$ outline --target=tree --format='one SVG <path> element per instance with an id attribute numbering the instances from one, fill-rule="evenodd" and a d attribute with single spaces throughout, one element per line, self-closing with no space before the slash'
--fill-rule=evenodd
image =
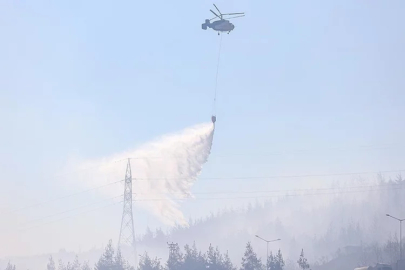
<path id="1" fill-rule="evenodd" d="M 114 264 L 113 262 L 114 268 L 114 270 L 124 270 L 126 269 L 128 265 L 127 263 L 122 256 L 120 249 L 119 248 L 114 259 Z"/>
<path id="2" fill-rule="evenodd" d="M 142 257 L 141 255 L 141 260 L 139 264 L 138 270 L 161 270 L 162 268 L 161 264 L 160 266 L 160 261 L 156 258 L 153 260 L 151 259 L 147 253 L 146 251 L 145 253 Z"/>
<path id="3" fill-rule="evenodd" d="M 54 261 L 52 256 L 50 256 L 49 259 L 49 261 L 47 265 L 47 270 L 56 270 L 55 262 Z"/>
<path id="4" fill-rule="evenodd" d="M 210 270 L 220 270 L 222 269 L 222 265 L 223 259 L 221 254 L 220 253 L 218 248 L 214 249 L 212 245 L 210 244 L 207 254 L 207 265 Z"/>
<path id="5" fill-rule="evenodd" d="M 89 265 L 88 261 L 85 261 L 82 265 L 81 270 L 91 270 Z"/>
<path id="6" fill-rule="evenodd" d="M 271 251 L 267 259 L 267 265 L 266 270 L 273 270 L 275 269 L 276 261 L 275 263 L 276 259 L 275 257 L 272 253 Z"/>
<path id="7" fill-rule="evenodd" d="M 310 266 L 309 265 L 306 258 L 304 257 L 304 253 L 303 249 L 302 249 L 300 257 L 298 261 L 297 262 L 300 268 L 304 270 L 307 269 L 309 269 Z"/>
<path id="8" fill-rule="evenodd" d="M 389 263 L 394 264 L 399 257 L 400 253 L 399 255 L 399 239 L 396 233 L 394 237 L 390 236 L 390 237 L 387 241 L 384 246 L 384 251 L 386 255 L 387 253 L 388 261 Z"/>
<path id="9" fill-rule="evenodd" d="M 16 270 L 16 269 L 15 265 L 12 265 L 9 261 L 6 268 L 6 270 Z"/>
<path id="10" fill-rule="evenodd" d="M 68 270 L 73 270 L 73 265 L 69 262 L 68 262 L 65 269 Z"/>
<path id="11" fill-rule="evenodd" d="M 154 237 L 153 233 L 149 227 L 149 225 L 146 229 L 146 231 L 144 235 L 143 234 L 143 239 L 142 239 L 146 246 L 147 245 L 151 245 L 154 238 Z"/>
<path id="12" fill-rule="evenodd" d="M 174 244 L 173 248 L 170 252 L 169 257 L 167 263 L 167 269 L 170 270 L 181 270 L 181 268 L 183 264 L 183 254 L 182 254 L 178 245 L 179 244 Z"/>
<path id="13" fill-rule="evenodd" d="M 60 259 L 59 258 L 58 270 L 66 270 L 66 269 L 65 265 L 64 265 L 62 260 Z"/>
<path id="14" fill-rule="evenodd" d="M 224 270 L 236 270 L 236 269 L 233 265 L 229 257 L 229 256 L 228 252 L 226 252 L 223 259 L 223 263 L 222 265 Z"/>
<path id="15" fill-rule="evenodd" d="M 285 262 L 282 255 L 281 250 L 278 250 L 277 254 L 275 255 L 274 256 L 271 252 L 267 261 L 267 269 L 270 270 L 283 270 L 285 265 Z"/>
<path id="16" fill-rule="evenodd" d="M 163 232 L 161 228 L 157 228 L 159 229 L 156 229 L 155 235 L 155 239 L 158 244 L 160 244 L 164 243 L 165 240 L 166 242 L 166 236 L 164 232 Z"/>
<path id="17" fill-rule="evenodd" d="M 75 259 L 73 263 L 70 267 L 70 270 L 79 270 L 81 269 L 81 265 L 79 261 L 78 257 L 76 254 Z"/>
<path id="18" fill-rule="evenodd" d="M 277 254 L 276 257 L 276 269 L 279 270 L 283 270 L 285 265 L 285 261 L 284 260 L 280 249 L 279 249 Z"/>
<path id="19" fill-rule="evenodd" d="M 242 265 L 240 269 L 241 270 L 259 270 L 263 269 L 263 265 L 261 261 L 257 256 L 255 252 L 254 252 L 250 242 L 248 242 L 246 246 L 246 250 L 245 251 L 244 256 L 242 259 Z"/>
<path id="20" fill-rule="evenodd" d="M 197 250 L 195 242 L 194 241 L 192 248 L 188 245 L 185 246 L 185 253 L 183 257 L 183 261 L 182 268 L 180 269 L 187 270 L 197 270 L 206 269 L 206 257 Z"/>
<path id="21" fill-rule="evenodd" d="M 95 270 L 109 270 L 113 269 L 114 263 L 114 249 L 112 245 L 112 240 L 110 240 L 104 252 L 99 260 L 95 266 Z"/>
<path id="22" fill-rule="evenodd" d="M 112 244 L 112 240 L 110 240 L 104 252 L 99 260 L 96 264 L 95 266 L 95 270 L 128 270 L 133 268 L 125 261 L 121 254 L 120 250 L 118 250 L 116 255 L 114 256 L 115 252 L 113 247 Z M 66 269 L 69 270 L 71 269 Z"/>

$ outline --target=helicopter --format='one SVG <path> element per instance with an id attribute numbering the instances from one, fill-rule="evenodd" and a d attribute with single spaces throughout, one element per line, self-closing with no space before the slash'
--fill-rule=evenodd
<path id="1" fill-rule="evenodd" d="M 228 32 L 228 35 L 235 28 L 234 24 L 230 23 L 229 20 L 230 19 L 241 17 L 245 16 L 244 13 L 232 13 L 222 14 L 218 8 L 215 4 L 213 4 L 216 9 L 220 15 L 217 14 L 217 13 L 210 9 L 210 10 L 215 16 L 214 18 L 205 20 L 205 23 L 202 24 L 202 28 L 203 30 L 207 30 L 207 28 L 211 28 L 216 31 L 218 31 L 218 35 L 220 35 L 220 32 Z M 224 19 L 224 16 L 231 16 L 233 15 L 239 15 L 230 18 Z M 218 18 L 219 19 L 211 23 L 212 19 L 213 20 Z"/>

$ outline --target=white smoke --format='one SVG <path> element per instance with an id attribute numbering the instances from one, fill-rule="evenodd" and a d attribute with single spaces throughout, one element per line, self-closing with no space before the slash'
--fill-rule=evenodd
<path id="1" fill-rule="evenodd" d="M 104 158 L 79 162 L 75 167 L 84 172 L 80 174 L 80 182 L 90 188 L 124 179 L 128 158 L 130 158 L 133 181 L 133 198 L 137 204 L 146 208 L 167 225 L 174 225 L 187 226 L 187 222 L 179 207 L 179 200 L 192 197 L 191 188 L 201 171 L 203 164 L 207 162 L 211 149 L 214 131 L 214 124 L 206 123 L 189 128 L 177 133 L 166 135 L 158 139 L 143 145 L 137 149 Z M 100 192 L 112 197 L 123 194 L 123 183 L 100 188 Z"/>

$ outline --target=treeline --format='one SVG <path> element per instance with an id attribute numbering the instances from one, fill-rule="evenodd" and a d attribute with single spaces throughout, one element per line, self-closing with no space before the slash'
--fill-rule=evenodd
<path id="1" fill-rule="evenodd" d="M 169 244 L 169 257 L 164 266 L 162 264 L 159 258 L 151 258 L 147 252 L 140 256 L 140 261 L 137 270 L 204 270 L 208 269 L 213 270 L 285 270 L 285 262 L 281 250 L 274 254 L 270 252 L 267 260 L 263 261 L 255 252 L 250 242 L 249 241 L 246 245 L 244 254 L 241 260 L 239 267 L 232 262 L 227 252 L 221 253 L 218 247 L 215 248 L 211 245 L 209 245 L 208 250 L 204 252 L 198 250 L 195 243 L 191 246 L 187 244 L 182 252 L 178 244 Z M 304 255 L 303 249 L 297 261 L 297 267 L 303 270 L 306 270 L 310 268 L 307 260 Z M 106 270 L 111 268 L 105 268 L 103 269 L 97 268 L 94 270 Z M 102 258 L 106 256 L 103 254 Z"/>
<path id="2" fill-rule="evenodd" d="M 396 234 L 395 236 L 391 237 L 384 243 L 380 243 L 376 242 L 362 245 L 359 251 L 359 263 L 363 265 L 372 265 L 381 262 L 385 262 L 394 265 L 400 257 L 400 242 L 402 245 L 402 250 L 405 250 L 405 239 L 402 240 L 402 244 Z"/>
<path id="3" fill-rule="evenodd" d="M 233 254 L 242 253 L 244 244 L 252 238 L 251 228 L 255 228 L 253 233 L 261 235 L 275 235 L 284 240 L 281 244 L 284 255 L 289 258 L 294 258 L 300 251 L 300 247 L 304 247 L 312 263 L 322 264 L 326 258 L 333 259 L 337 250 L 342 249 L 346 246 L 360 246 L 368 243 L 383 242 L 397 231 L 395 221 L 387 219 L 385 215 L 387 210 L 394 215 L 404 212 L 401 206 L 405 205 L 405 179 L 400 175 L 392 179 L 386 179 L 380 174 L 376 180 L 357 179 L 345 184 L 341 182 L 337 183 L 330 187 L 333 192 L 333 196 L 320 196 L 319 201 L 315 195 L 324 195 L 332 191 L 312 190 L 294 191 L 283 197 L 283 192 L 277 200 L 258 201 L 245 208 L 224 209 L 203 218 L 191 220 L 188 227 L 175 227 L 167 231 L 159 229 L 153 230 L 147 229 L 145 233 L 137 239 L 137 245 L 149 250 L 159 249 L 171 239 L 176 239 L 182 246 L 192 239 L 202 246 L 207 246 L 219 237 L 221 238 L 221 248 L 227 249 Z M 258 247 L 261 254 L 265 251 L 265 247 Z M 304 222 L 295 222 L 299 220 Z M 285 213 L 289 213 L 286 217 Z"/>
<path id="4" fill-rule="evenodd" d="M 112 244 L 112 241 L 110 240 L 104 252 L 101 256 L 98 261 L 93 268 L 95 270 L 135 270 L 135 267 L 131 266 L 123 257 L 119 249 L 116 253 Z M 72 263 L 69 262 L 65 265 L 62 260 L 59 260 L 58 266 L 57 268 L 54 261 L 51 255 L 47 266 L 47 270 L 91 270 L 92 268 L 90 267 L 88 262 L 84 262 L 82 265 L 79 261 L 78 256 L 76 256 L 74 262 Z"/>
<path id="5" fill-rule="evenodd" d="M 147 252 L 139 256 L 140 260 L 139 264 L 136 268 L 123 258 L 120 250 L 114 251 L 111 239 L 95 266 L 91 267 L 88 262 L 80 263 L 77 255 L 74 261 L 66 264 L 60 259 L 57 265 L 52 256 L 49 259 L 46 270 L 136 270 L 208 270 L 285 270 L 285 262 L 280 249 L 276 254 L 270 253 L 266 261 L 264 261 L 255 253 L 250 242 L 247 243 L 244 254 L 238 267 L 231 262 L 227 252 L 221 253 L 218 247 L 214 248 L 211 244 L 208 248 L 208 251 L 204 252 L 199 251 L 194 242 L 193 246 L 185 245 L 183 252 L 177 244 L 170 244 L 169 258 L 163 265 L 160 258 L 151 258 Z M 297 261 L 297 267 L 303 270 L 309 269 L 310 267 L 304 255 L 303 249 Z M 7 266 L 6 270 L 16 270 L 16 267 L 9 262 Z"/>
<path id="6" fill-rule="evenodd" d="M 248 242 L 239 267 L 236 267 L 231 261 L 227 252 L 221 253 L 218 247 L 214 248 L 211 244 L 205 254 L 197 250 L 195 243 L 190 247 L 189 245 L 185 245 L 183 253 L 178 244 L 170 244 L 170 251 L 168 260 L 164 268 L 158 258 L 151 259 L 147 253 L 141 256 L 141 260 L 139 265 L 138 270 L 206 270 L 206 269 L 215 270 L 285 270 L 285 262 L 280 249 L 275 255 L 271 251 L 265 263 L 257 256 L 250 242 Z M 304 255 L 303 249 L 297 261 L 297 267 L 303 270 L 306 270 L 310 268 L 307 260 Z"/>

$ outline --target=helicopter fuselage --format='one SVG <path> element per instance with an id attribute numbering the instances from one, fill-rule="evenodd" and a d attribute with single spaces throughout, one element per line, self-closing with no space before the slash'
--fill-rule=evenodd
<path id="1" fill-rule="evenodd" d="M 228 32 L 232 31 L 235 27 L 234 25 L 227 20 L 223 19 L 221 20 L 215 21 L 211 23 L 207 19 L 206 21 L 202 26 L 202 27 L 205 31 L 207 28 L 207 27 L 211 28 L 216 31 L 223 32 Z"/>

